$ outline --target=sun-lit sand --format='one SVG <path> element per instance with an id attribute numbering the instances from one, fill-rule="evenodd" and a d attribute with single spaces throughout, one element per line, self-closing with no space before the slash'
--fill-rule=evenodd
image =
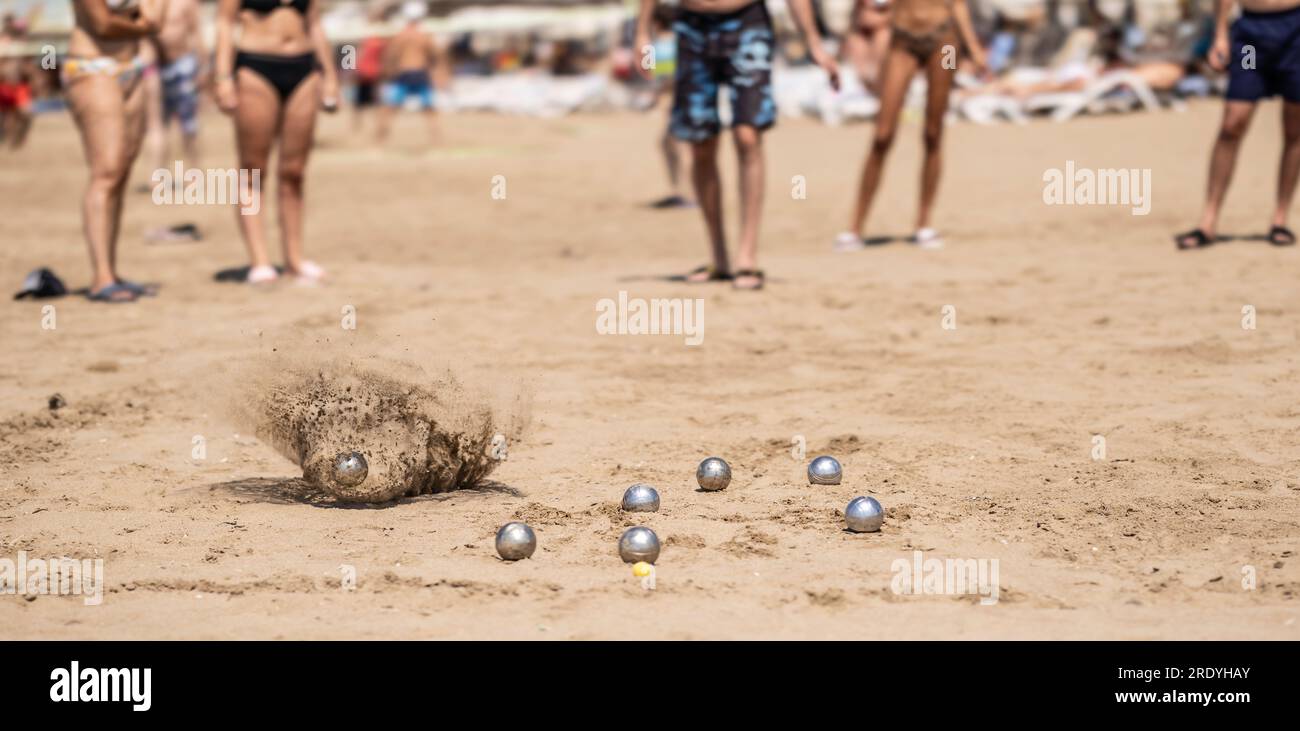
<path id="1" fill-rule="evenodd" d="M 0 595 L 0 638 L 1300 638 L 1300 252 L 1244 240 L 1193 253 L 1176 253 L 1169 236 L 1194 224 L 1219 105 L 1206 101 L 1183 113 L 1083 118 L 1067 125 L 951 126 L 937 223 L 949 245 L 936 253 L 896 243 L 853 254 L 832 254 L 829 243 L 844 224 L 870 129 L 784 120 L 766 140 L 769 180 L 761 262 L 770 279 L 762 294 L 661 281 L 706 260 L 697 211 L 651 211 L 642 204 L 665 193 L 654 141 L 663 117 L 625 114 L 545 120 L 476 115 L 445 118 L 445 147 L 423 152 L 421 120 L 406 115 L 386 151 L 348 137 L 348 117 L 324 119 L 308 178 L 309 254 L 333 273 L 331 285 L 257 290 L 213 280 L 215 272 L 245 263 L 231 209 L 154 205 L 138 192 L 126 204 L 121 271 L 162 286 L 161 296 L 128 306 L 93 305 L 78 297 L 54 301 L 57 329 L 42 330 L 42 303 L 6 301 L 0 321 L 0 455 L 0 556 L 103 558 L 105 601 L 89 608 L 78 597 Z M 532 425 L 483 487 L 360 509 L 302 496 L 298 467 L 222 418 L 230 363 L 280 348 L 398 359 L 475 376 L 490 390 L 532 394 Z M 26 271 L 45 264 L 79 288 L 89 279 L 78 210 L 85 175 L 75 132 L 65 116 L 40 117 L 28 150 L 0 157 L 0 271 L 13 291 Z M 1280 141 L 1277 103 L 1261 108 L 1239 164 L 1223 232 L 1250 236 L 1266 230 Z M 1042 175 L 1071 161 L 1080 167 L 1151 169 L 1151 214 L 1134 217 L 1127 206 L 1046 206 Z M 999 559 L 999 603 L 981 607 L 977 596 L 896 596 L 891 565 L 917 551 L 926 558 Z M 628 297 L 704 298 L 705 337 L 598 335 L 597 302 Z M 880 236 L 911 232 L 920 134 L 914 119 L 904 126 L 870 230 Z M 617 556 L 618 534 L 640 522 L 665 542 L 651 593 Z M 534 527 L 540 546 L 531 560 L 505 564 L 492 550 L 495 528 L 517 518 Z M 888 511 L 882 533 L 847 534 L 839 511 L 858 494 L 875 495 Z M 203 167 L 233 165 L 229 120 L 205 116 Z M 697 492 L 694 466 L 713 453 L 730 460 L 735 478 L 723 493 Z M 638 481 L 658 487 L 662 511 L 629 518 L 616 508 L 624 488 Z M 806 458 L 833 453 L 846 470 L 841 486 L 806 485 Z M 191 220 L 205 232 L 201 243 L 145 244 L 145 230 Z M 728 221 L 735 230 L 734 161 L 727 145 Z M 1244 306 L 1254 307 L 1256 329 L 1242 328 Z M 494 176 L 504 176 L 505 199 L 493 199 Z M 51 414 L 46 402 L 57 392 L 68 405 Z M 196 435 L 206 444 L 206 459 L 193 459 Z M 340 326 L 352 306 L 357 329 Z M 340 586 L 352 566 L 356 590 Z M 807 198 L 791 197 L 801 175 Z"/>

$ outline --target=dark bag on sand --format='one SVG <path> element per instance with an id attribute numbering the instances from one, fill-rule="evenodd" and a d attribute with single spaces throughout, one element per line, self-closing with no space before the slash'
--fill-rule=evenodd
<path id="1" fill-rule="evenodd" d="M 24 280 L 23 289 L 14 295 L 15 300 L 31 297 L 37 299 L 60 297 L 67 294 L 67 289 L 63 282 L 48 268 L 40 268 L 30 273 Z"/>

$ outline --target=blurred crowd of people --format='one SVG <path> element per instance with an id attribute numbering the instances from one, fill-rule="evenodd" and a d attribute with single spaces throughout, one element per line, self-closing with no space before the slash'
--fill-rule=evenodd
<path id="1" fill-rule="evenodd" d="M 1048 0 L 1010 4 L 987 0 L 971 1 L 974 28 L 989 50 L 987 70 L 959 73 L 954 110 L 975 121 L 1018 120 L 1037 112 L 1056 113 L 1064 100 L 1046 95 L 1084 92 L 1106 80 L 1081 109 L 1141 107 L 1155 97 L 1173 101 L 1186 96 L 1211 94 L 1223 87 L 1221 76 L 1210 71 L 1203 60 L 1212 34 L 1212 1 L 1179 0 L 1175 16 L 1141 22 L 1136 0 Z M 659 92 L 633 72 L 632 21 L 585 37 L 567 38 L 544 32 L 467 32 L 429 40 L 434 89 L 449 93 L 453 80 L 467 82 L 464 104 L 449 94 L 429 105 L 424 94 L 387 94 L 388 102 L 418 97 L 422 106 L 547 113 L 589 108 L 647 107 L 654 104 Z M 808 113 L 830 122 L 874 116 L 879 69 L 890 34 L 889 4 L 878 0 L 856 0 L 849 19 L 826 19 L 821 3 L 815 3 L 819 30 L 849 72 L 844 93 L 832 97 L 822 78 L 798 73 L 807 65 L 805 48 L 793 29 L 779 24 L 776 69 L 783 114 Z M 11 147 L 21 143 L 41 100 L 57 99 L 61 87 L 56 62 L 41 57 L 46 41 L 30 39 L 30 17 L 6 14 L 0 34 L 0 134 Z M 369 20 L 386 32 L 336 46 L 348 95 L 360 117 L 366 108 L 386 106 L 382 84 L 393 84 L 399 71 L 385 68 L 384 47 L 393 34 L 424 20 L 425 3 L 380 2 L 371 7 Z M 585 79 L 579 84 L 553 86 L 558 102 L 546 99 L 547 92 L 485 79 L 521 74 L 542 85 L 549 79 Z M 671 5 L 661 28 L 670 36 Z M 356 64 L 342 63 L 352 48 L 356 50 Z M 502 90 L 525 98 L 503 99 Z M 211 68 L 210 57 L 199 58 L 204 68 Z M 212 79 L 200 76 L 206 90 Z M 835 35 L 830 26 L 848 29 Z"/>
<path id="2" fill-rule="evenodd" d="M 41 72 L 38 58 L 29 52 L 27 45 L 29 22 L 27 18 L 7 13 L 0 22 L 0 142 L 13 149 L 22 144 L 31 125 L 34 99 L 52 94 L 50 87 L 51 77 Z"/>
<path id="3" fill-rule="evenodd" d="M 659 142 L 670 186 L 655 208 L 699 207 L 706 220 L 713 261 L 685 275 L 688 282 L 727 281 L 742 289 L 762 289 L 765 277 L 756 262 L 764 173 L 762 137 L 782 114 L 811 114 L 833 125 L 847 119 L 875 119 L 857 196 L 847 226 L 834 238 L 835 251 L 857 251 L 867 246 L 864 229 L 904 108 L 921 108 L 922 184 L 913 243 L 932 250 L 944 244 L 929 220 L 940 177 L 943 126 L 956 115 L 982 123 L 1046 115 L 1061 122 L 1082 113 L 1152 109 L 1224 88 L 1230 113 L 1216 148 L 1209 199 L 1201 227 L 1179 238 L 1182 249 L 1214 241 L 1215 218 L 1243 130 L 1256 101 L 1280 92 L 1287 101 L 1287 145 L 1271 239 L 1294 242 L 1285 217 L 1300 168 L 1300 84 L 1291 46 L 1300 35 L 1300 5 L 1262 13 L 1248 4 L 1236 32 L 1247 45 L 1282 39 L 1263 66 L 1228 64 L 1228 6 L 1220 2 L 1215 16 L 1205 0 L 861 0 L 833 5 L 840 19 L 825 16 L 833 0 L 751 0 L 686 0 L 686 6 L 642 0 L 634 18 L 616 7 L 575 35 L 497 30 L 440 36 L 430 31 L 428 0 L 375 0 L 342 39 L 327 30 L 326 16 L 337 8 L 324 0 L 220 0 L 209 15 L 199 0 L 72 0 L 73 26 L 64 39 L 31 36 L 40 5 L 23 17 L 5 15 L 0 38 L 0 133 L 6 146 L 18 148 L 28 136 L 39 99 L 63 99 L 83 142 L 90 182 L 81 202 L 92 269 L 91 300 L 128 303 L 155 291 L 119 275 L 116 257 L 125 190 L 135 158 L 144 150 L 155 163 L 154 201 L 204 175 L 198 168 L 200 108 L 209 103 L 228 116 L 235 132 L 238 178 L 231 183 L 250 264 L 238 277 L 257 286 L 289 277 L 303 285 L 326 281 L 326 270 L 305 257 L 303 190 L 319 112 L 332 113 L 351 102 L 354 138 L 362 137 L 367 108 L 380 107 L 373 138 L 383 144 L 398 110 L 417 106 L 427 122 L 429 144 L 438 143 L 437 110 L 450 108 L 542 115 L 611 108 L 667 109 Z M 730 128 L 740 161 L 741 231 L 736 267 L 728 257 L 721 212 L 717 139 Z M 273 168 L 284 263 L 272 263 L 261 200 L 261 176 Z M 179 156 L 167 144 L 174 123 L 182 139 Z M 175 160 L 174 186 L 157 182 Z M 694 196 L 683 194 L 689 176 Z"/>

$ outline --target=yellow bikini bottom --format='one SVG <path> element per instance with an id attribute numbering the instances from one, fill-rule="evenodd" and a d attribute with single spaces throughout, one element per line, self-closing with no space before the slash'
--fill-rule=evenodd
<path id="1" fill-rule="evenodd" d="M 109 57 L 97 57 L 87 58 L 69 57 L 64 60 L 62 66 L 62 77 L 65 85 L 85 76 L 106 76 L 115 77 L 123 89 L 130 88 L 143 74 L 148 65 L 141 57 L 138 56 L 128 61 L 122 61 Z"/>

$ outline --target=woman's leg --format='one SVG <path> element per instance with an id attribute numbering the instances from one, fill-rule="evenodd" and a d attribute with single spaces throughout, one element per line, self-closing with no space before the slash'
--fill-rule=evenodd
<path id="1" fill-rule="evenodd" d="M 868 61 L 871 65 L 871 81 L 867 88 L 874 94 L 878 93 L 880 89 L 880 82 L 882 75 L 883 65 L 891 44 L 892 30 L 890 24 L 886 23 L 880 27 L 874 30 L 869 39 L 869 50 Z"/>
<path id="2" fill-rule="evenodd" d="M 147 90 L 141 81 L 137 81 L 132 88 L 126 91 L 123 109 L 124 129 L 124 151 L 125 161 L 119 186 L 121 190 L 126 191 L 132 167 L 141 150 L 147 124 Z M 117 277 L 117 252 L 125 195 L 118 195 L 112 218 L 112 227 L 109 245 L 109 260 L 114 276 Z"/>
<path id="3" fill-rule="evenodd" d="M 286 268 L 293 274 L 311 274 L 303 271 L 303 197 L 305 169 L 313 142 L 316 117 L 320 102 L 321 75 L 316 71 L 299 84 L 285 104 L 279 139 L 278 182 L 278 197 L 281 232 Z"/>
<path id="4" fill-rule="evenodd" d="M 860 236 L 877 189 L 885 161 L 894 139 L 903 103 L 909 86 L 918 66 L 915 56 L 897 45 L 892 45 L 886 57 L 882 73 L 880 109 L 877 115 L 874 137 L 862 174 L 855 205 L 848 230 Z"/>
<path id="5" fill-rule="evenodd" d="M 252 189 L 252 171 L 258 171 L 259 180 L 264 181 L 268 174 L 270 152 L 280 121 L 280 102 L 278 94 L 268 81 L 249 68 L 238 68 L 237 75 L 238 106 L 234 115 L 239 167 L 250 174 L 240 176 L 244 189 L 240 191 L 240 201 L 252 201 L 254 196 L 262 196 L 263 183 L 256 190 Z M 255 207 L 236 204 L 235 209 L 243 238 L 249 254 L 251 267 L 270 266 L 262 220 L 265 199 L 263 197 Z"/>
<path id="6" fill-rule="evenodd" d="M 958 43 L 954 39 L 931 55 L 926 64 L 927 94 L 923 136 L 924 158 L 922 169 L 919 207 L 916 227 L 918 231 L 928 227 L 933 203 L 937 193 L 942 167 L 942 136 L 955 69 L 944 68 L 944 47 Z"/>
<path id="7" fill-rule="evenodd" d="M 125 101 L 117 79 L 106 75 L 87 75 L 70 82 L 66 93 L 73 117 L 80 131 L 89 171 L 89 183 L 83 198 L 83 226 L 92 264 L 91 293 L 98 291 L 116 282 L 113 265 L 112 240 L 115 227 L 114 219 L 123 193 L 122 186 L 129 168 L 126 151 Z M 130 292 L 123 292 L 123 298 L 135 298 Z"/>

